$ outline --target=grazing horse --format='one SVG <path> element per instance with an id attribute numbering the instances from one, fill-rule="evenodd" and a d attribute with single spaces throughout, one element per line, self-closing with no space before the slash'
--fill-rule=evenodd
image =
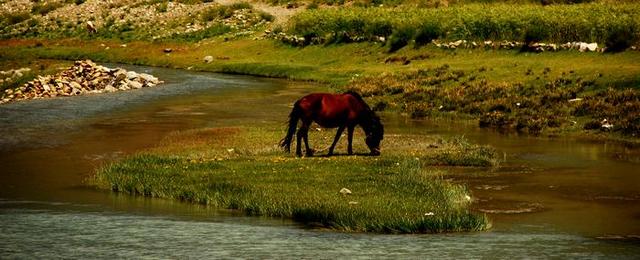
<path id="1" fill-rule="evenodd" d="M 295 102 L 294 106 L 289 116 L 288 128 L 287 135 L 280 141 L 280 145 L 285 151 L 290 152 L 290 146 L 298 124 L 298 119 L 303 122 L 297 132 L 297 137 L 296 156 L 302 156 L 301 145 L 301 141 L 303 138 L 307 156 L 313 156 L 313 151 L 308 144 L 308 131 L 312 122 L 315 122 L 322 127 L 327 128 L 338 128 L 336 135 L 333 142 L 328 151 L 328 155 L 332 155 L 337 142 L 346 127 L 348 131 L 348 154 L 353 154 L 352 145 L 353 133 L 356 126 L 360 124 L 366 135 L 365 142 L 371 151 L 371 155 L 380 155 L 380 142 L 383 138 L 384 130 L 379 118 L 364 101 L 358 93 L 349 91 L 343 94 L 314 93 L 303 97 Z"/>

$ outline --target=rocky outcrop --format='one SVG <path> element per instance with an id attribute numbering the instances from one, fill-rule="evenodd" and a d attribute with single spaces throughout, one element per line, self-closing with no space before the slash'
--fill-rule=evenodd
<path id="1" fill-rule="evenodd" d="M 89 93 L 96 93 L 111 92 L 142 88 L 155 86 L 163 82 L 151 75 L 143 73 L 138 73 L 120 68 L 111 69 L 103 66 L 98 65 L 88 59 L 83 61 L 76 61 L 72 67 L 57 74 L 45 76 L 39 76 L 35 79 L 15 89 L 6 89 L 0 101 L 0 103 L 4 103 L 19 100 L 44 98 L 60 96 L 70 96 L 81 95 Z"/>

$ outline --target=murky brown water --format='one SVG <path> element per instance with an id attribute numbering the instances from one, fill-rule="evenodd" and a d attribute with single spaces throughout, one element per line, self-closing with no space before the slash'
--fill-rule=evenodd
<path id="1" fill-rule="evenodd" d="M 473 125 L 454 125 L 444 122 L 415 121 L 392 115 L 384 115 L 388 133 L 463 135 L 476 142 L 492 145 L 505 155 L 503 166 L 496 169 L 457 169 L 449 178 L 466 184 L 478 200 L 474 208 L 489 213 L 494 223 L 494 229 L 488 232 L 468 234 L 401 236 L 332 233 L 304 229 L 286 220 L 243 217 L 233 213 L 177 202 L 118 195 L 86 188 L 81 182 L 99 165 L 155 144 L 170 131 L 191 128 L 281 122 L 286 118 L 291 100 L 311 90 L 313 86 L 285 81 L 140 67 L 133 70 L 153 73 L 168 82 L 165 86 L 154 89 L 74 98 L 31 101 L 0 106 L 0 256 L 27 258 L 50 256 L 77 258 L 148 257 L 213 257 L 322 258 L 421 257 L 483 258 L 540 257 L 635 258 L 640 254 L 640 160 L 638 149 L 621 145 L 507 135 L 479 129 Z"/>
<path id="2" fill-rule="evenodd" d="M 603 238 L 625 238 L 636 239 L 640 237 L 640 148 L 609 142 L 590 142 L 567 139 L 557 139 L 513 134 L 509 135 L 501 134 L 489 129 L 479 129 L 474 125 L 449 125 L 445 122 L 429 122 L 398 119 L 398 125 L 415 133 L 447 135 L 464 135 L 475 142 L 494 146 L 503 156 L 504 161 L 499 168 L 491 170 L 465 169 L 458 169 L 451 177 L 458 181 L 465 183 L 478 199 L 476 209 L 490 214 L 497 228 L 506 228 L 515 223 L 527 223 L 539 225 L 550 225 L 556 230 Z"/>

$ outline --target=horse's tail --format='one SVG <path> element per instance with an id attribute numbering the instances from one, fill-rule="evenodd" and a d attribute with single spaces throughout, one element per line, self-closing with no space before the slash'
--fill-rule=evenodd
<path id="1" fill-rule="evenodd" d="M 297 123 L 301 115 L 302 110 L 301 109 L 299 104 L 300 102 L 299 100 L 294 103 L 294 104 L 293 108 L 289 116 L 288 127 L 286 136 L 281 140 L 280 141 L 280 147 L 284 149 L 286 152 L 290 152 L 290 146 L 297 127 Z"/>

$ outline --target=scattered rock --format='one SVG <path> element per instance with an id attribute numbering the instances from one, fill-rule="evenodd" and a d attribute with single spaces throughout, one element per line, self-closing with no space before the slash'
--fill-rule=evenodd
<path id="1" fill-rule="evenodd" d="M 213 61 L 213 57 L 211 56 L 205 56 L 204 58 L 204 62 L 207 63 L 211 63 Z"/>
<path id="2" fill-rule="evenodd" d="M 614 126 L 614 125 L 609 123 L 607 119 L 603 119 L 601 122 L 601 129 L 604 130 L 611 130 Z"/>
<path id="3" fill-rule="evenodd" d="M 106 93 L 109 93 L 118 91 L 119 90 L 114 87 L 110 85 L 109 85 L 105 87 L 103 91 Z"/>
<path id="4" fill-rule="evenodd" d="M 130 81 L 129 80 L 128 85 L 131 89 L 139 89 L 143 87 L 143 84 L 139 82 L 135 81 Z"/>
<path id="5" fill-rule="evenodd" d="M 135 79 L 139 77 L 137 73 L 133 71 L 129 71 L 127 72 L 126 73 L 126 78 L 130 80 L 131 80 Z"/>
<path id="6" fill-rule="evenodd" d="M 170 48 L 166 48 L 162 51 L 165 53 L 171 53 L 173 50 Z"/>
<path id="7" fill-rule="evenodd" d="M 95 26 L 92 21 L 87 21 L 86 26 L 88 32 L 91 33 L 96 33 L 97 31 L 97 30 Z"/>
<path id="8" fill-rule="evenodd" d="M 144 73 L 141 73 L 137 75 L 146 82 L 149 83 L 157 82 L 159 81 L 158 78 L 152 75 Z"/>
<path id="9" fill-rule="evenodd" d="M 346 188 L 342 188 L 339 192 L 344 195 L 347 195 L 352 194 L 352 191 Z"/>

